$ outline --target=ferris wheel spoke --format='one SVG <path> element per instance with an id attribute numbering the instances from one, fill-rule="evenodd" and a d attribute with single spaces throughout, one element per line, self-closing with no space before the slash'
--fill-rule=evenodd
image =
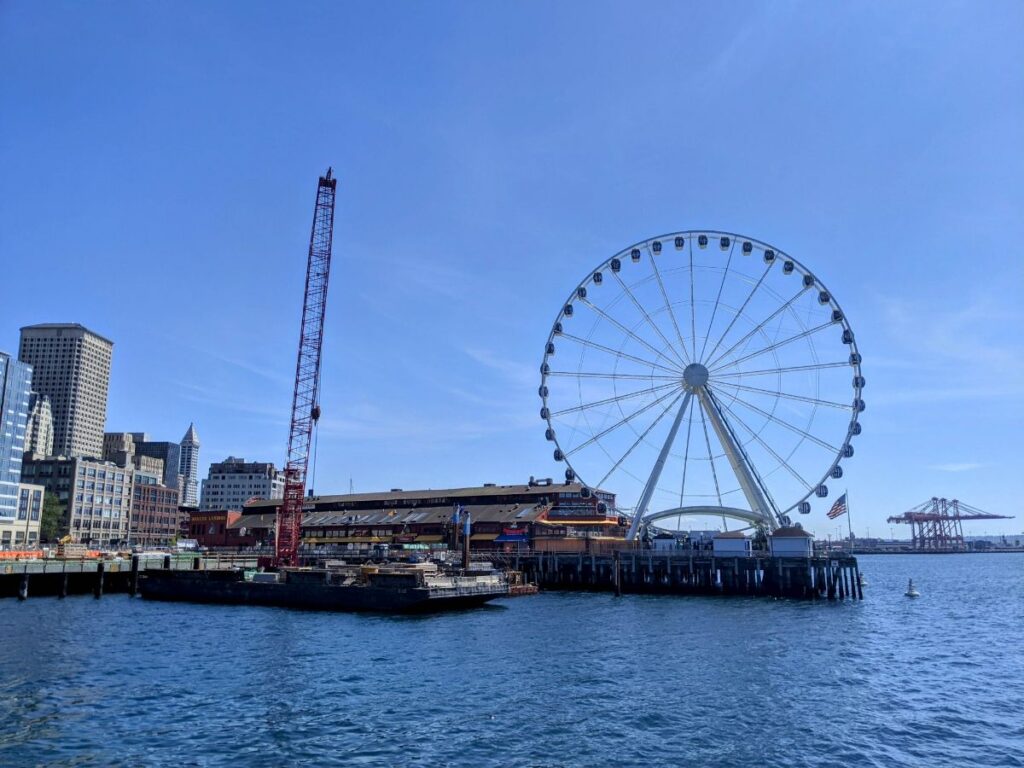
<path id="1" fill-rule="evenodd" d="M 734 238 L 732 242 L 720 285 L 716 298 L 708 328 L 699 359 L 705 359 L 704 356 L 708 344 L 723 291 L 728 275 L 735 246 L 736 239 Z M 691 240 L 691 260 L 692 258 L 692 238 Z"/>
<path id="2" fill-rule="evenodd" d="M 602 351 L 621 359 L 627 359 L 642 365 L 645 365 L 665 371 L 669 373 L 679 373 L 678 368 L 670 368 L 655 362 L 634 356 L 577 336 L 563 332 L 562 338 L 569 339 L 583 346 Z"/>
<path id="3" fill-rule="evenodd" d="M 768 375 L 791 372 L 804 371 L 814 371 L 832 368 L 849 367 L 849 361 L 840 361 L 842 362 L 820 363 L 797 366 L 778 367 L 774 368 L 756 370 L 725 373 L 715 373 L 713 378 L 715 379 L 761 375 Z"/>
<path id="4" fill-rule="evenodd" d="M 813 490 L 813 486 L 805 479 L 762 438 L 759 433 L 755 431 L 737 414 L 728 406 L 720 402 L 719 405 L 732 416 L 735 421 L 739 424 L 769 453 L 799 482 L 809 490 Z"/>
<path id="5" fill-rule="evenodd" d="M 777 309 L 727 350 L 708 363 L 707 366 L 710 369 L 758 332 L 762 330 L 766 325 L 791 306 L 796 301 L 807 292 L 808 288 L 804 287 L 791 298 Z"/>
<path id="6" fill-rule="evenodd" d="M 600 480 L 597 484 L 597 487 L 601 487 L 632 453 L 655 427 L 671 410 L 683 395 L 681 392 L 638 437 L 626 452 L 616 461 L 612 467 Z"/>
<path id="7" fill-rule="evenodd" d="M 694 360 L 697 360 L 696 352 L 695 305 L 695 282 L 693 262 L 693 238 L 691 237 L 688 243 L 689 257 L 690 299 L 691 321 L 691 334 Z"/>
<path id="8" fill-rule="evenodd" d="M 612 271 L 613 275 L 637 309 L 644 317 L 648 324 L 662 340 L 668 348 L 672 350 L 684 367 L 689 364 L 685 357 L 685 347 L 681 350 L 676 350 L 672 344 L 664 335 L 661 330 L 654 322 L 647 311 L 643 307 L 625 282 L 616 271 Z"/>
<path id="9" fill-rule="evenodd" d="M 546 375 L 554 377 L 591 378 L 619 380 L 660 380 L 678 382 L 679 376 L 673 376 L 650 374 L 628 374 L 593 372 L 569 371 L 548 371 Z"/>
<path id="10" fill-rule="evenodd" d="M 728 335 L 738 318 L 742 316 L 743 312 L 766 278 L 775 262 L 774 260 L 769 263 L 764 271 L 751 290 L 739 309 L 732 318 L 726 329 L 719 338 L 708 357 L 713 357 L 722 343 Z"/>
<path id="11" fill-rule="evenodd" d="M 722 502 L 720 488 L 710 442 L 706 420 L 703 408 L 700 408 L 701 421 L 711 470 L 719 506 L 722 506 Z"/>
<path id="12" fill-rule="evenodd" d="M 610 404 L 657 392 L 664 389 L 678 386 L 678 382 L 671 382 L 653 387 L 607 398 L 601 400 L 563 409 L 550 414 L 550 418 L 554 418 L 604 405 Z"/>
<path id="13" fill-rule="evenodd" d="M 652 352 L 657 358 L 663 358 L 673 366 L 676 364 L 668 361 L 663 352 L 657 349 L 631 330 L 588 300 L 583 298 L 582 303 L 591 308 L 594 312 L 614 325 L 620 330 Z"/>
<path id="14" fill-rule="evenodd" d="M 630 414 L 614 424 L 598 433 L 579 445 L 564 453 L 567 457 L 575 454 L 604 437 L 623 426 L 673 395 L 676 390 L 673 390 L 663 395 L 657 399 Z"/>
<path id="15" fill-rule="evenodd" d="M 803 429 L 792 424 L 771 413 L 762 409 L 733 394 L 732 398 L 734 403 L 737 402 L 742 404 L 747 408 L 772 421 L 784 427 L 826 450 L 834 453 L 838 453 L 840 449 L 824 441 Z"/>
<path id="16" fill-rule="evenodd" d="M 816 405 L 827 406 L 849 411 L 853 409 L 852 404 L 820 399 L 807 396 L 797 395 L 775 390 L 771 390 L 748 386 L 726 381 L 717 381 L 716 386 L 724 386 L 748 392 L 767 395 L 790 400 L 804 402 Z"/>
<path id="17" fill-rule="evenodd" d="M 688 420 L 686 444 L 683 463 L 682 477 L 679 507 L 684 507 L 684 499 L 690 448 L 693 419 L 692 417 L 693 409 L 691 409 Z M 677 521 L 677 529 L 681 521 L 681 516 Z"/>
<path id="18" fill-rule="evenodd" d="M 672 323 L 680 343 L 680 347 L 685 351 L 685 343 L 681 334 L 674 311 L 671 306 L 660 272 L 658 268 L 653 254 L 649 252 L 649 259 L 663 298 Z"/>
<path id="19" fill-rule="evenodd" d="M 719 366 L 711 370 L 712 374 L 718 371 L 726 370 L 758 356 L 771 352 L 796 341 L 806 338 L 834 325 L 835 323 L 831 319 L 819 325 L 762 348 L 737 359 Z"/>

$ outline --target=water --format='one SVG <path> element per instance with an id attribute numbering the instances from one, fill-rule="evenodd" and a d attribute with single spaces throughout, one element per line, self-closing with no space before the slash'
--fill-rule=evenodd
<path id="1" fill-rule="evenodd" d="M 641 597 L 551 593 L 468 612 L 430 617 L 392 617 L 294 612 L 276 609 L 157 604 L 120 596 L 0 601 L 0 765 L 193 766 L 392 765 L 411 766 L 776 765 L 799 766 L 1024 766 L 1024 555 L 861 557 L 869 585 L 864 603 L 831 604 L 745 599 Z M 915 601 L 902 596 L 910 575 L 923 595 Z"/>

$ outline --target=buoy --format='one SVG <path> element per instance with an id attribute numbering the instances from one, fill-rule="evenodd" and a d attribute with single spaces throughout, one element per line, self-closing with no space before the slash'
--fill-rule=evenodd
<path id="1" fill-rule="evenodd" d="M 905 592 L 905 596 L 913 598 L 919 597 L 920 593 L 915 589 L 912 578 L 908 582 L 907 592 Z"/>
<path id="2" fill-rule="evenodd" d="M 868 584 L 863 574 L 864 573 L 858 573 L 858 583 L 861 588 L 866 587 Z"/>

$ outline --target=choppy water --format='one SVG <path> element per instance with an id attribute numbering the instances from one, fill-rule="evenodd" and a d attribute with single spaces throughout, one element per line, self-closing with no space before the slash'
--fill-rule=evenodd
<path id="1" fill-rule="evenodd" d="M 1024 765 L 1024 555 L 861 557 L 868 584 L 865 603 L 838 605 L 765 600 L 546 594 L 458 614 L 411 618 L 292 612 L 276 609 L 156 604 L 120 596 L 0 601 L 0 765 L 250 766 L 335 765 L 485 766 L 701 765 L 706 766 L 1017 766 Z M 923 595 L 916 601 L 902 596 L 907 577 L 913 576 Z"/>

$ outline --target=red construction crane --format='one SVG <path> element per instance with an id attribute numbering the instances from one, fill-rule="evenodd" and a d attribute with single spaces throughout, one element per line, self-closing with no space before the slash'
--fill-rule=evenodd
<path id="1" fill-rule="evenodd" d="M 319 180 L 309 247 L 305 288 L 285 474 L 284 498 L 279 512 L 275 562 L 279 566 L 297 566 L 310 446 L 313 429 L 320 416 L 319 389 L 323 331 L 332 247 L 336 183 L 330 168 Z"/>
<path id="2" fill-rule="evenodd" d="M 988 513 L 959 501 L 934 497 L 929 500 L 900 515 L 888 517 L 888 523 L 905 523 L 911 525 L 912 543 L 913 549 L 932 550 L 942 550 L 961 549 L 965 546 L 962 530 L 962 521 L 1005 519 L 1012 519 L 1008 516 Z"/>

